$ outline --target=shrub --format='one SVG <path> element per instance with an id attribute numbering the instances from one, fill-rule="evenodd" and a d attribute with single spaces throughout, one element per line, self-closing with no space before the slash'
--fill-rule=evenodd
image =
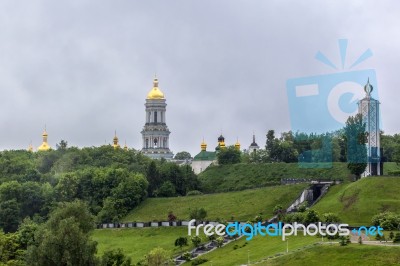
<path id="1" fill-rule="evenodd" d="M 192 238 L 191 236 L 191 241 L 195 247 L 198 247 L 199 246 L 201 242 L 201 238 L 198 236 L 193 236 Z"/>
<path id="2" fill-rule="evenodd" d="M 177 217 L 174 215 L 172 211 L 168 213 L 168 221 L 171 222 L 176 221 Z"/>
<path id="3" fill-rule="evenodd" d="M 393 243 L 399 243 L 400 241 L 400 233 L 396 233 L 393 240 Z"/>
<path id="4" fill-rule="evenodd" d="M 192 254 L 189 252 L 185 252 L 182 256 L 183 259 L 187 261 L 190 261 L 192 257 Z"/>
<path id="5" fill-rule="evenodd" d="M 199 208 L 196 208 L 191 211 L 190 212 L 190 219 L 200 220 L 204 220 L 206 218 L 207 214 L 206 210 L 203 208 L 197 209 Z"/>
<path id="6" fill-rule="evenodd" d="M 187 192 L 186 196 L 193 196 L 198 195 L 202 195 L 204 194 L 200 191 L 196 190 L 190 190 L 192 191 Z"/>

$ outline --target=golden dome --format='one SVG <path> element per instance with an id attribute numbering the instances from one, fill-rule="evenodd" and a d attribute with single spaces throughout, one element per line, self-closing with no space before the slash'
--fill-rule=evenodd
<path id="1" fill-rule="evenodd" d="M 119 139 L 118 138 L 116 134 L 116 130 L 115 132 L 115 135 L 113 139 L 113 145 L 111 145 L 115 148 L 114 149 L 120 148 L 120 146 L 118 142 Z"/>
<path id="2" fill-rule="evenodd" d="M 201 144 L 201 149 L 202 151 L 206 151 L 207 147 L 207 145 L 204 141 L 204 139 Z"/>
<path id="3" fill-rule="evenodd" d="M 48 135 L 46 131 L 46 127 L 42 135 L 43 139 L 43 143 L 39 146 L 37 150 L 40 151 L 46 151 L 50 150 L 51 147 L 48 145 L 47 141 Z"/>
<path id="4" fill-rule="evenodd" d="M 158 79 L 156 78 L 154 78 L 153 85 L 153 87 L 149 93 L 148 92 L 147 99 L 164 99 L 164 94 L 158 87 Z"/>
<path id="5" fill-rule="evenodd" d="M 240 146 L 241 146 L 238 140 L 237 141 L 235 144 L 235 148 L 238 150 L 240 150 Z"/>

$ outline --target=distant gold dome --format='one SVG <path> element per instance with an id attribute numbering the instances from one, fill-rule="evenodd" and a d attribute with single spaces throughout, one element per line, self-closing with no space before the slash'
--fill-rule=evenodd
<path id="1" fill-rule="evenodd" d="M 201 144 L 201 149 L 202 151 L 206 151 L 207 147 L 207 145 L 204 141 L 204 139 Z"/>
<path id="2" fill-rule="evenodd" d="M 45 129 L 42 135 L 43 139 L 43 143 L 38 147 L 38 151 L 48 151 L 51 147 L 48 145 L 47 140 L 48 135 L 46 131 L 46 129 Z"/>
<path id="3" fill-rule="evenodd" d="M 147 99 L 164 99 L 164 94 L 158 87 L 158 79 L 156 78 L 154 78 L 153 85 L 153 87 L 149 93 L 148 92 Z"/>
<path id="4" fill-rule="evenodd" d="M 241 146 L 238 140 L 237 141 L 235 144 L 235 148 L 238 150 L 240 150 L 240 146 Z"/>

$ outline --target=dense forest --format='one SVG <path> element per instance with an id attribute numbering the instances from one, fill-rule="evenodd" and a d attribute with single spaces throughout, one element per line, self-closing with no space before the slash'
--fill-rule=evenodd
<path id="1" fill-rule="evenodd" d="M 4 151 L 0 153 L 0 226 L 6 232 L 14 232 L 25 217 L 29 217 L 39 222 L 47 219 L 49 212 L 60 202 L 70 202 L 78 199 L 84 201 L 88 204 L 91 213 L 96 216 L 97 222 L 110 222 L 118 220 L 148 196 L 166 196 L 185 195 L 189 191 L 198 189 L 198 179 L 189 166 L 182 167 L 164 160 L 153 161 L 134 150 L 115 149 L 110 146 L 93 147 L 80 149 L 73 147 L 69 148 L 58 145 L 56 150 L 34 153 L 22 150 L 12 151 Z"/>

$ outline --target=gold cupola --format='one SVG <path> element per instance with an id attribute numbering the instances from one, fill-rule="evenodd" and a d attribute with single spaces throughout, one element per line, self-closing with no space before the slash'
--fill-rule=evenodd
<path id="1" fill-rule="evenodd" d="M 115 133 L 113 140 L 113 145 L 114 149 L 120 148 L 120 146 L 118 142 L 118 138 L 116 134 L 116 130 Z"/>
<path id="2" fill-rule="evenodd" d="M 124 150 L 127 151 L 128 149 L 128 147 L 126 143 L 126 141 L 125 139 Z"/>
<path id="3" fill-rule="evenodd" d="M 46 126 L 42 135 L 43 140 L 42 144 L 38 147 L 38 151 L 47 151 L 51 148 L 48 144 L 48 135 L 46 130 Z"/>
<path id="4" fill-rule="evenodd" d="M 158 79 L 155 77 L 153 81 L 153 87 L 149 93 L 148 92 L 147 99 L 164 99 L 164 94 L 158 87 Z"/>
<path id="5" fill-rule="evenodd" d="M 201 151 L 206 151 L 207 147 L 207 145 L 204 141 L 204 138 L 201 144 Z"/>
<path id="6" fill-rule="evenodd" d="M 235 149 L 240 150 L 241 145 L 240 144 L 237 138 L 237 142 L 235 144 Z"/>
<path id="7" fill-rule="evenodd" d="M 32 143 L 31 141 L 28 147 L 27 151 L 32 152 L 33 152 L 33 148 Z"/>

